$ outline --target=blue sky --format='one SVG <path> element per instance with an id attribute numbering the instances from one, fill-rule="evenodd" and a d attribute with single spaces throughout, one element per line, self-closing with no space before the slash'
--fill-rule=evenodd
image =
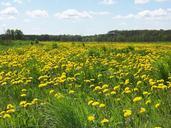
<path id="1" fill-rule="evenodd" d="M 144 29 L 171 29 L 171 0 L 0 0 L 0 33 L 4 33 L 7 28 L 11 28 L 15 29 L 18 28 L 22 30 L 26 34 L 76 34 L 87 35 L 94 34 L 105 33 L 111 30 L 121 30 Z"/>

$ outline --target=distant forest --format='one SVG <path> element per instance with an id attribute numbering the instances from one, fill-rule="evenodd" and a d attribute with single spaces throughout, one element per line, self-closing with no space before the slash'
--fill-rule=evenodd
<path id="1" fill-rule="evenodd" d="M 80 42 L 152 42 L 167 41 L 171 41 L 171 30 L 127 30 L 121 31 L 123 30 L 117 30 L 111 31 L 105 34 L 93 35 L 89 36 L 71 35 L 46 35 L 48 34 L 42 35 L 24 35 L 22 31 L 20 30 L 10 30 L 8 29 L 5 34 L 0 35 L 0 39 L 3 40 L 30 40 L 49 41 L 60 41 L 65 42 L 69 41 Z"/>

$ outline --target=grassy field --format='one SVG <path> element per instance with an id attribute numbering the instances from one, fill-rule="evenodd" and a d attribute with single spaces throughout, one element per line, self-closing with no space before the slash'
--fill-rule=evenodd
<path id="1" fill-rule="evenodd" d="M 36 45 L 31 45 L 28 41 L 25 46 L 23 42 L 18 41 L 12 46 L 0 46 L 0 128 L 170 128 L 171 126 L 171 43 L 99 43 L 77 43 L 73 42 L 69 43 L 43 42 Z"/>

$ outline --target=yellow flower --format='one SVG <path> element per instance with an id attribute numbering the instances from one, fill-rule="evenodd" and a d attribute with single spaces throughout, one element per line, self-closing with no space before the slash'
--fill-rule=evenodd
<path id="1" fill-rule="evenodd" d="M 5 112 L 7 113 L 14 113 L 15 111 L 15 109 L 10 109 Z"/>
<path id="2" fill-rule="evenodd" d="M 110 86 L 108 84 L 104 84 L 102 87 L 102 89 L 108 88 Z"/>
<path id="3" fill-rule="evenodd" d="M 92 104 L 93 102 L 93 100 L 90 100 L 88 103 L 88 105 Z"/>
<path id="4" fill-rule="evenodd" d="M 138 81 L 137 84 L 137 85 L 141 85 L 142 81 Z"/>
<path id="5" fill-rule="evenodd" d="M 103 92 L 104 93 L 108 92 L 110 90 L 108 89 L 104 89 Z"/>
<path id="6" fill-rule="evenodd" d="M 98 106 L 101 108 L 104 108 L 106 105 L 102 103 Z"/>
<path id="7" fill-rule="evenodd" d="M 33 104 L 37 104 L 38 103 L 38 99 L 36 98 L 34 98 L 31 103 Z"/>
<path id="8" fill-rule="evenodd" d="M 146 91 L 145 92 L 144 90 L 143 95 L 150 95 L 150 93 Z"/>
<path id="9" fill-rule="evenodd" d="M 23 97 L 26 97 L 26 94 L 22 94 L 19 96 Z"/>
<path id="10" fill-rule="evenodd" d="M 19 105 L 22 107 L 24 107 L 24 105 L 28 102 L 24 101 L 21 101 Z"/>
<path id="11" fill-rule="evenodd" d="M 101 90 L 101 87 L 100 86 L 96 86 L 94 89 L 94 91 Z"/>
<path id="12" fill-rule="evenodd" d="M 160 107 L 160 103 L 157 103 L 155 106 L 155 108 L 159 108 Z"/>
<path id="13" fill-rule="evenodd" d="M 7 109 L 13 109 L 15 107 L 11 104 L 8 104 L 7 107 Z"/>
<path id="14" fill-rule="evenodd" d="M 139 89 L 137 88 L 132 89 L 135 91 L 139 91 Z"/>
<path id="15" fill-rule="evenodd" d="M 129 79 L 128 79 L 126 80 L 125 81 L 125 85 L 129 84 Z"/>
<path id="16" fill-rule="evenodd" d="M 4 114 L 3 116 L 4 120 L 6 118 L 11 118 L 11 115 L 9 114 Z"/>
<path id="17" fill-rule="evenodd" d="M 5 114 L 5 111 L 1 111 L 0 114 L 1 115 Z"/>
<path id="18" fill-rule="evenodd" d="M 150 104 L 151 103 L 151 99 L 149 99 L 144 103 L 146 104 Z"/>
<path id="19" fill-rule="evenodd" d="M 111 91 L 111 95 L 115 95 L 117 93 L 115 91 Z"/>
<path id="20" fill-rule="evenodd" d="M 137 102 L 142 100 L 142 97 L 135 97 L 133 100 L 133 102 Z"/>
<path id="21" fill-rule="evenodd" d="M 128 117 L 132 115 L 132 111 L 130 110 L 123 110 L 124 114 L 124 117 Z"/>
<path id="22" fill-rule="evenodd" d="M 97 102 L 94 102 L 93 101 L 92 106 L 97 106 L 101 103 Z"/>
<path id="23" fill-rule="evenodd" d="M 131 93 L 131 91 L 129 87 L 126 87 L 124 91 L 124 92 L 128 94 L 129 93 Z"/>
<path id="24" fill-rule="evenodd" d="M 42 84 L 44 83 L 40 84 L 39 83 L 39 88 L 46 87 L 47 85 L 47 83 Z"/>
<path id="25" fill-rule="evenodd" d="M 141 107 L 139 112 L 142 113 L 143 113 L 147 110 L 145 108 Z"/>
<path id="26" fill-rule="evenodd" d="M 50 90 L 49 93 L 49 94 L 53 94 L 55 91 L 54 90 Z"/>
<path id="27" fill-rule="evenodd" d="M 28 91 L 25 89 L 20 90 L 23 92 L 24 92 Z"/>
<path id="28" fill-rule="evenodd" d="M 119 89 L 120 87 L 120 85 L 118 85 L 113 88 L 115 91 Z"/>
<path id="29" fill-rule="evenodd" d="M 101 123 L 102 125 L 109 122 L 109 120 L 105 118 L 102 120 L 101 119 Z"/>
<path id="30" fill-rule="evenodd" d="M 89 119 L 87 120 L 91 122 L 95 120 L 95 117 L 91 115 L 90 117 L 89 115 L 87 119 Z"/>

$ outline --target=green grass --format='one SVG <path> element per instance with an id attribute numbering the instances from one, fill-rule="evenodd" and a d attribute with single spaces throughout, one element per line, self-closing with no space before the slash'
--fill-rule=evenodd
<path id="1" fill-rule="evenodd" d="M 0 46 L 1 49 L 3 49 L 0 53 L 0 112 L 5 111 L 8 104 L 13 104 L 16 110 L 14 113 L 10 113 L 11 117 L 4 119 L 0 113 L 0 127 L 5 128 L 138 128 L 153 128 L 157 127 L 166 128 L 171 128 L 171 95 L 169 85 L 171 74 L 171 58 L 170 49 L 171 45 L 167 43 L 152 44 L 120 43 L 114 43 L 110 44 L 104 43 L 99 44 L 95 43 L 85 43 L 84 45 L 79 43 L 41 42 L 40 44 L 32 46 L 29 41 L 25 42 L 17 41 L 11 46 Z M 162 80 L 163 82 L 156 83 L 156 87 L 161 83 L 167 86 L 167 89 L 153 89 L 149 82 L 151 78 L 153 81 Z M 38 98 L 38 103 L 23 108 L 18 104 L 22 101 L 32 102 L 34 98 Z M 106 104 L 104 108 L 100 108 L 97 106 L 88 105 L 88 101 L 91 100 Z M 123 115 L 123 109 L 132 109 L 132 115 L 126 119 Z M 143 99 L 139 103 L 134 103 L 132 99 L 140 95 Z M 114 87 L 120 86 L 115 95 L 110 94 Z M 21 97 L 22 91 L 23 88 L 27 90 L 27 97 Z M 95 116 L 95 121 L 91 122 L 86 119 L 91 115 Z M 146 112 L 141 114 L 137 111 L 142 107 L 146 108 Z M 102 87 L 106 84 L 109 86 L 100 90 L 94 90 L 97 86 Z M 131 93 L 124 93 L 126 87 L 131 88 Z M 108 123 L 102 124 L 101 122 L 104 118 L 109 119 Z M 47 86 L 41 88 L 38 86 L 42 83 L 47 83 Z M 148 95 L 143 95 L 144 90 L 151 93 Z M 151 98 L 151 103 L 147 105 L 145 102 Z M 157 103 L 161 103 L 158 109 L 154 107 Z M 41 81 L 40 76 L 49 76 Z M 13 81 L 21 81 L 18 83 L 13 85 Z M 143 81 L 138 86 L 137 81 Z M 129 83 L 125 85 L 125 83 L 129 78 Z M 137 87 L 139 91 L 132 91 Z M 66 80 L 63 82 L 58 82 L 62 79 Z M 27 83 L 25 82 L 29 79 L 31 82 Z M 74 93 L 68 93 L 73 89 Z M 8 84 L 3 85 L 4 81 Z M 55 91 L 50 94 L 51 90 Z M 104 93 L 105 89 L 109 89 Z"/>

